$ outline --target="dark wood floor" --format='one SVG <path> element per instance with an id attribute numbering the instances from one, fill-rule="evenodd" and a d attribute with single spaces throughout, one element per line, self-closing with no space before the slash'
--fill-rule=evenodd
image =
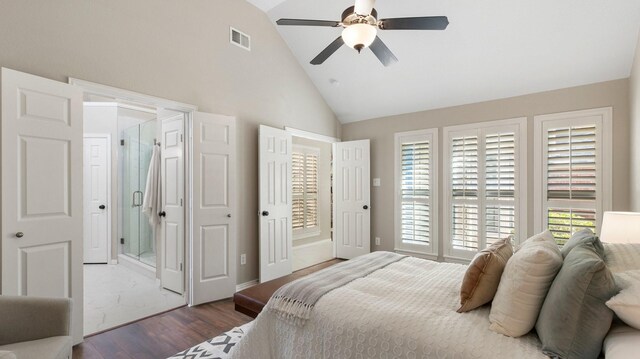
<path id="1" fill-rule="evenodd" d="M 230 299 L 193 307 L 183 307 L 102 333 L 86 338 L 83 343 L 73 348 L 73 358 L 124 359 L 151 359 L 166 358 L 176 353 L 193 346 L 252 320 L 252 318 L 235 311 L 233 303 Z"/>

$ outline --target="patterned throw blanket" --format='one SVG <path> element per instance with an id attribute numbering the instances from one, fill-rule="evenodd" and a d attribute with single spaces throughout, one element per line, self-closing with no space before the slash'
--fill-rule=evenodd
<path id="1" fill-rule="evenodd" d="M 267 304 L 266 309 L 273 312 L 281 319 L 301 327 L 309 319 L 314 306 L 321 297 L 330 292 L 351 282 L 356 279 L 364 277 L 378 270 L 407 257 L 399 254 L 388 252 L 374 252 L 329 267 L 294 281 L 282 287 L 275 292 Z"/>

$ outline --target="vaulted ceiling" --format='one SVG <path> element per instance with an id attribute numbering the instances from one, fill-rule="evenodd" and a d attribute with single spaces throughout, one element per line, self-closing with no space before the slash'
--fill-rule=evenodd
<path id="1" fill-rule="evenodd" d="M 378 0 L 375 6 L 381 18 L 446 15 L 451 23 L 445 31 L 378 31 L 379 36 L 400 60 L 392 67 L 383 67 L 368 48 L 360 54 L 344 45 L 322 65 L 314 66 L 308 62 L 340 35 L 341 28 L 280 26 L 278 30 L 321 93 L 343 123 L 398 114 L 484 101 L 629 77 L 640 27 L 640 1 L 630 0 L 511 0 L 432 0 Z M 354 4 L 351 0 L 248 0 L 264 11 L 274 21 L 280 18 L 339 20 L 343 10 Z"/>

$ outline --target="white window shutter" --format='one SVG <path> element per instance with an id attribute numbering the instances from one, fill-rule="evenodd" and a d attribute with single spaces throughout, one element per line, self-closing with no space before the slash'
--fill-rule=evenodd
<path id="1" fill-rule="evenodd" d="M 437 256 L 437 239 L 434 235 L 437 228 L 437 202 L 437 181 L 434 175 L 434 168 L 437 164 L 437 129 L 398 133 L 395 137 L 396 153 L 396 212 L 395 222 L 396 230 L 395 247 L 397 251 L 418 255 Z"/>

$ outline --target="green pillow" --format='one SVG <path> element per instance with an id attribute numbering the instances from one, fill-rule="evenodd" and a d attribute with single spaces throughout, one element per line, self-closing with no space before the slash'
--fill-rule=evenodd
<path id="1" fill-rule="evenodd" d="M 536 324 L 536 330 L 541 341 L 544 354 L 554 358 L 568 359 L 573 358 L 587 359 L 592 358 L 596 359 L 600 354 L 603 341 L 611 325 L 613 313 L 604 303 L 619 292 L 612 274 L 598 253 L 597 249 L 593 243 L 588 242 L 579 244 L 572 249 L 567 256 L 547 295 Z"/>
<path id="2" fill-rule="evenodd" d="M 573 234 L 571 237 L 564 245 L 561 249 L 561 251 L 563 258 L 566 258 L 570 251 L 578 245 L 582 243 L 593 243 L 594 247 L 600 258 L 605 258 L 604 247 L 599 238 L 589 229 L 585 228 Z"/>

